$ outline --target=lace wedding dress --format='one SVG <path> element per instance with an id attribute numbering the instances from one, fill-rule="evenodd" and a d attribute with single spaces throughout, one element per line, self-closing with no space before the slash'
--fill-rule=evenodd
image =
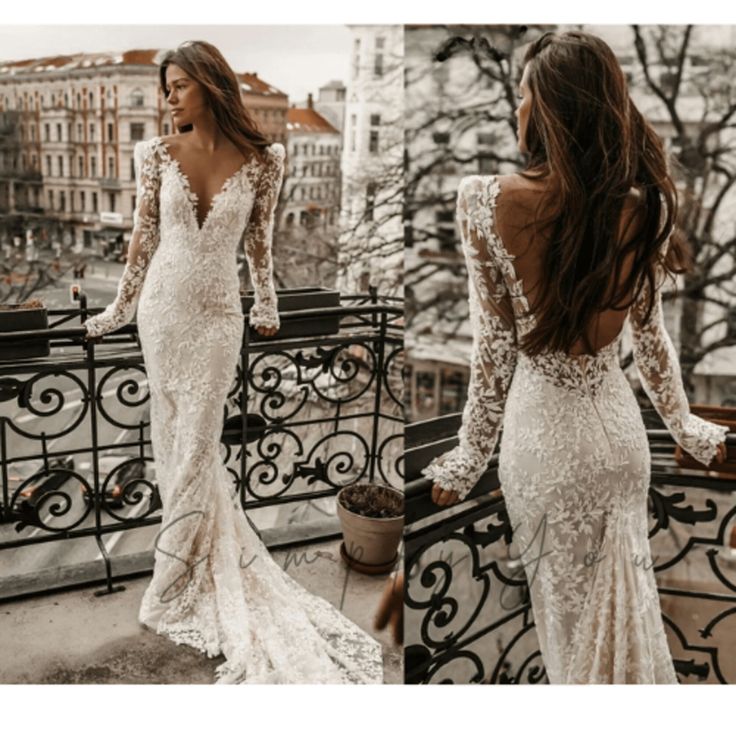
<path id="1" fill-rule="evenodd" d="M 470 316 L 473 338 L 468 396 L 457 446 L 434 460 L 421 473 L 464 498 L 481 476 L 494 450 L 503 419 L 498 474 L 520 559 L 525 569 L 541 654 L 550 683 L 677 683 L 662 620 L 648 540 L 647 497 L 650 480 L 650 455 L 645 428 L 635 396 L 618 362 L 621 333 L 594 355 L 575 355 L 549 350 L 532 358 L 517 348 L 517 340 L 536 325 L 511 256 L 498 235 L 493 221 L 500 184 L 496 176 L 471 176 L 462 180 L 458 196 L 458 219 L 468 272 Z M 729 429 L 691 414 L 682 384 L 677 356 L 662 319 L 660 268 L 654 307 L 646 322 L 647 285 L 629 311 L 636 365 L 647 393 L 675 440 L 699 461 L 709 464 Z"/>
<path id="2" fill-rule="evenodd" d="M 134 159 L 138 191 L 128 260 L 113 303 L 85 323 L 88 336 L 102 335 L 130 321 L 135 313 L 150 390 L 151 438 L 162 505 L 162 526 L 156 541 L 153 576 L 140 605 L 139 622 L 159 633 L 204 652 L 209 658 L 223 653 L 227 660 L 216 668 L 217 682 L 342 683 L 382 683 L 383 673 L 381 645 L 324 600 L 301 588 L 274 560 L 245 517 L 219 451 L 226 397 L 234 379 L 244 328 L 236 255 L 240 239 L 245 229 L 245 249 L 256 296 L 248 317 L 251 325 L 280 326 L 272 275 L 271 242 L 274 209 L 283 178 L 285 148 L 276 142 L 269 147 L 265 164 L 252 157 L 227 179 L 213 200 L 203 223 L 198 223 L 196 194 L 161 136 L 135 144 Z"/>

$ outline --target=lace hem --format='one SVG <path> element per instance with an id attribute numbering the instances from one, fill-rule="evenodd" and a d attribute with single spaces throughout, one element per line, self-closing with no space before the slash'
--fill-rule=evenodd
<path id="1" fill-rule="evenodd" d="M 432 460 L 427 466 L 420 471 L 422 475 L 438 484 L 445 490 L 456 491 L 461 501 L 467 496 L 485 471 L 486 467 L 484 458 L 478 457 L 469 457 L 459 445 Z"/>
<path id="2" fill-rule="evenodd" d="M 690 412 L 682 426 L 670 430 L 677 443 L 694 458 L 706 466 L 710 465 L 715 457 L 719 444 L 724 441 L 729 431 L 729 427 L 706 420 Z"/>
<path id="3" fill-rule="evenodd" d="M 268 304 L 262 305 L 254 305 L 249 309 L 248 320 L 251 327 L 275 327 L 277 330 L 280 329 L 280 319 L 278 311 L 275 306 Z"/>

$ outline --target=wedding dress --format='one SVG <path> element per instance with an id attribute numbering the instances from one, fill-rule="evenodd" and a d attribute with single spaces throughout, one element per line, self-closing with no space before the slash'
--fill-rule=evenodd
<path id="1" fill-rule="evenodd" d="M 245 250 L 255 291 L 249 324 L 280 327 L 273 281 L 271 251 L 274 208 L 282 182 L 285 152 L 281 143 L 270 144 L 264 164 L 253 156 L 228 178 L 213 199 L 203 223 L 198 223 L 196 194 L 164 140 L 158 136 L 134 145 L 137 198 L 129 257 L 113 303 L 85 323 L 88 336 L 102 335 L 132 320 L 137 308 L 137 324 L 150 390 L 151 439 L 162 506 L 162 523 L 155 545 L 153 578 L 143 595 L 138 621 L 177 643 L 190 645 L 212 657 L 223 653 L 227 660 L 216 668 L 217 682 L 342 683 L 382 683 L 382 646 L 325 600 L 304 590 L 273 559 L 245 516 L 219 451 L 226 397 L 234 380 L 244 329 L 236 255 L 240 239 L 245 229 Z"/>
<path id="2" fill-rule="evenodd" d="M 621 333 L 593 355 L 575 355 L 549 350 L 531 358 L 516 345 L 536 324 L 510 254 L 498 234 L 494 219 L 500 183 L 496 176 L 464 177 L 458 192 L 457 214 L 468 273 L 470 317 L 473 335 L 469 388 L 457 446 L 432 461 L 421 473 L 464 499 L 486 468 L 504 420 L 497 472 L 519 555 L 526 575 L 542 658 L 550 683 L 677 683 L 665 635 L 648 541 L 647 498 L 650 479 L 650 454 L 645 427 L 632 389 L 618 362 Z M 658 266 L 655 304 L 646 322 L 648 283 L 627 314 L 632 330 L 635 362 L 647 394 L 677 443 L 700 461 L 709 465 L 728 429 L 692 414 L 683 388 L 677 355 L 664 325 L 661 301 L 662 268 Z"/>

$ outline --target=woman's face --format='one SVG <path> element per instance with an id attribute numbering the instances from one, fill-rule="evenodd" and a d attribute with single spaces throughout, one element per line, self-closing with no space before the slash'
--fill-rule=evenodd
<path id="1" fill-rule="evenodd" d="M 166 70 L 167 101 L 169 105 L 174 124 L 179 128 L 191 124 L 206 115 L 209 109 L 204 93 L 204 88 L 200 83 L 188 76 L 184 70 L 174 64 L 170 64 Z"/>
<path id="2" fill-rule="evenodd" d="M 517 143 L 519 150 L 523 155 L 529 153 L 525 142 L 526 136 L 526 131 L 532 103 L 532 94 L 528 84 L 528 80 L 529 64 L 527 63 L 524 68 L 518 91 L 518 104 L 515 112 L 517 119 Z"/>

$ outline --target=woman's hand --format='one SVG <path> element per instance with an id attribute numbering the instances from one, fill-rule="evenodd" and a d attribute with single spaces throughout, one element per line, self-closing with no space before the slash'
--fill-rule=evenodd
<path id="1" fill-rule="evenodd" d="M 455 504 L 459 501 L 459 494 L 455 491 L 443 489 L 439 484 L 436 483 L 432 485 L 431 494 L 432 501 L 436 504 L 442 506 L 447 506 Z"/>
<path id="2" fill-rule="evenodd" d="M 278 328 L 274 326 L 269 327 L 261 325 L 254 328 L 258 333 L 263 336 L 271 336 L 275 334 L 278 330 Z"/>
<path id="3" fill-rule="evenodd" d="M 727 450 L 726 446 L 725 441 L 720 443 L 719 444 L 713 461 L 720 463 L 725 462 L 727 455 Z"/>

